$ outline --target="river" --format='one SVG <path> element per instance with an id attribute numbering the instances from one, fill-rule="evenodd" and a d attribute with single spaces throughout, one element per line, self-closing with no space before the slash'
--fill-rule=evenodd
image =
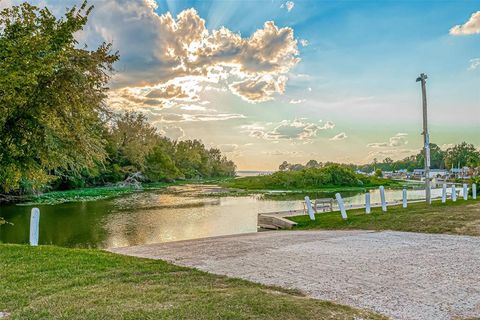
<path id="1" fill-rule="evenodd" d="M 207 196 L 197 196 L 204 191 L 202 186 L 178 186 L 162 191 L 139 192 L 116 198 L 92 201 L 72 202 L 53 205 L 37 205 L 41 212 L 40 225 L 40 244 L 49 244 L 69 247 L 110 248 L 190 239 L 253 232 L 257 232 L 257 214 L 264 212 L 284 211 L 303 208 L 302 200 L 278 200 L 266 199 L 261 196 L 221 197 Z M 28 243 L 30 212 L 33 206 L 17 205 L 0 206 L 0 215 L 12 224 L 0 226 L 0 243 Z M 364 203 L 364 193 L 344 194 L 346 204 L 358 205 Z M 401 200 L 401 190 L 386 190 L 386 197 L 388 202 Z M 412 200 L 424 198 L 424 190 L 408 190 L 408 198 Z M 372 193 L 372 202 L 379 202 L 379 191 L 375 189 Z M 442 189 L 435 189 L 431 191 L 434 197 L 439 197 Z M 334 197 L 330 193 L 321 197 Z"/>

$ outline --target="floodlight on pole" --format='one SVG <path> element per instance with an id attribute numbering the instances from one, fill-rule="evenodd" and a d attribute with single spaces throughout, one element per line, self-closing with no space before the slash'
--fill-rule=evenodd
<path id="1" fill-rule="evenodd" d="M 417 82 L 421 82 L 422 94 L 423 118 L 423 131 L 422 135 L 424 136 L 424 160 L 425 178 L 426 200 L 427 204 L 431 204 L 431 200 L 430 177 L 430 140 L 428 130 L 427 104 L 426 91 L 426 80 L 428 77 L 427 75 L 422 73 L 416 80 Z"/>

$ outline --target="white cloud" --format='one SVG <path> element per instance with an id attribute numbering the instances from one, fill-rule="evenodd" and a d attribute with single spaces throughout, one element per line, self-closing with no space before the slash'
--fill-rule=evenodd
<path id="1" fill-rule="evenodd" d="M 469 70 L 474 70 L 480 67 L 480 58 L 474 58 L 476 59 L 472 59 L 468 62 L 470 62 Z"/>
<path id="2" fill-rule="evenodd" d="M 378 148 L 388 147 L 388 143 L 384 142 L 382 143 L 371 143 L 367 144 L 367 147 Z"/>
<path id="3" fill-rule="evenodd" d="M 394 137 L 390 137 L 388 142 L 372 143 L 367 144 L 367 147 L 376 148 L 397 147 L 399 147 L 408 144 L 408 139 L 407 141 L 408 134 L 404 133 L 397 133 Z"/>
<path id="4" fill-rule="evenodd" d="M 236 144 L 222 144 L 217 147 L 223 152 L 226 153 L 230 153 L 235 151 L 240 147 Z"/>
<path id="5" fill-rule="evenodd" d="M 241 119 L 246 117 L 241 114 L 217 113 L 209 113 L 211 114 L 204 113 L 200 114 L 196 114 L 164 113 L 157 113 L 147 112 L 147 116 L 152 122 L 156 124 L 169 123 L 194 122 L 219 121 L 224 121 L 234 119 Z"/>
<path id="6" fill-rule="evenodd" d="M 144 0 L 146 5 L 150 7 L 155 10 L 156 9 L 158 8 L 158 4 L 157 4 L 156 0 Z"/>
<path id="7" fill-rule="evenodd" d="M 299 62 L 297 42 L 292 28 L 276 26 L 273 21 L 268 21 L 250 36 L 245 37 L 224 27 L 217 30 L 207 30 L 205 22 L 194 9 L 184 10 L 174 17 L 168 12 L 160 16 L 154 10 L 159 6 L 155 0 L 105 0 L 95 2 L 95 7 L 84 30 L 78 33 L 77 37 L 81 46 L 85 43 L 90 47 L 95 47 L 104 41 L 113 43 L 113 50 L 118 50 L 121 58 L 115 65 L 117 73 L 112 80 L 112 89 L 133 88 L 133 96 L 143 88 L 151 90 L 152 99 L 148 100 L 144 91 L 139 98 L 148 105 L 163 105 L 166 99 L 198 99 L 198 93 L 208 89 L 230 90 L 250 102 L 259 102 L 271 100 L 275 94 L 284 93 L 288 72 Z M 53 12 L 60 14 L 64 12 L 64 8 L 78 4 L 78 0 L 63 0 L 49 5 Z M 129 100 L 126 108 L 139 103 Z M 288 4 L 287 9 L 291 10 L 292 4 Z"/>
<path id="8" fill-rule="evenodd" d="M 347 138 L 348 138 L 348 137 L 345 132 L 342 132 L 340 133 L 329 139 L 329 140 L 334 141 L 338 141 L 343 140 Z"/>
<path id="9" fill-rule="evenodd" d="M 262 154 L 273 156 L 284 156 L 297 157 L 301 155 L 301 152 L 297 151 L 276 150 L 274 150 L 270 151 L 266 150 L 268 151 L 262 151 Z"/>
<path id="10" fill-rule="evenodd" d="M 380 150 L 370 151 L 367 158 L 371 161 L 374 158 L 378 158 L 383 159 L 387 157 L 389 157 L 395 160 L 397 159 L 401 159 L 407 156 L 418 153 L 418 150 L 408 149 L 384 149 Z"/>
<path id="11" fill-rule="evenodd" d="M 273 99 L 272 95 L 275 93 L 284 93 L 286 84 L 287 78 L 286 76 L 280 76 L 276 79 L 270 75 L 267 74 L 253 79 L 248 79 L 240 82 L 236 82 L 229 86 L 232 92 L 236 94 L 246 101 L 250 103 L 254 103 L 259 102 L 268 101 Z"/>
<path id="12" fill-rule="evenodd" d="M 270 129 L 268 129 L 264 126 L 256 124 L 242 126 L 243 132 L 248 132 L 249 136 L 273 141 L 286 140 L 309 140 L 317 136 L 318 133 L 323 130 L 328 130 L 334 128 L 335 126 L 334 122 L 328 121 L 322 125 L 318 125 L 314 123 L 307 122 L 305 118 L 299 118 L 301 119 L 289 120 L 284 120 L 275 125 L 269 125 Z"/>
<path id="13" fill-rule="evenodd" d="M 288 102 L 291 104 L 300 104 L 305 102 L 307 100 L 303 99 L 293 99 Z"/>
<path id="14" fill-rule="evenodd" d="M 457 25 L 451 28 L 450 30 L 450 34 L 456 36 L 461 35 L 465 35 L 480 34 L 480 11 L 476 11 L 478 12 L 473 13 L 468 21 L 462 25 Z"/>
<path id="15" fill-rule="evenodd" d="M 197 105 L 185 105 L 187 106 L 182 106 L 180 109 L 188 111 L 207 111 L 207 108 L 203 106 Z"/>
<path id="16" fill-rule="evenodd" d="M 295 4 L 293 4 L 295 3 L 291 1 L 287 1 L 286 4 L 287 9 L 289 12 L 293 9 Z"/>
<path id="17" fill-rule="evenodd" d="M 302 46 L 303 47 L 307 47 L 309 45 L 309 41 L 305 39 L 301 39 L 300 42 L 300 43 Z"/>
<path id="18" fill-rule="evenodd" d="M 326 121 L 325 124 L 319 127 L 322 130 L 331 129 L 335 128 L 335 124 L 331 121 Z M 321 119 L 319 122 L 323 122 Z"/>
<path id="19" fill-rule="evenodd" d="M 185 133 L 183 129 L 182 128 L 177 126 L 168 125 L 160 128 L 159 131 L 160 134 L 174 140 L 177 140 L 182 138 L 185 137 Z"/>
<path id="20" fill-rule="evenodd" d="M 392 147 L 396 147 L 408 144 L 408 142 L 407 138 L 408 134 L 404 133 L 397 133 L 397 134 L 389 139 L 389 145 Z"/>

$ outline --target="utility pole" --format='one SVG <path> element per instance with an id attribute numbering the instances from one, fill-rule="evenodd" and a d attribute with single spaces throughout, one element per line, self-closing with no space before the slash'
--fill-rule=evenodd
<path id="1" fill-rule="evenodd" d="M 422 73 L 416 80 L 417 82 L 421 82 L 422 93 L 423 111 L 423 126 L 424 146 L 424 160 L 425 178 L 426 200 L 427 204 L 431 204 L 431 200 L 430 177 L 430 145 L 428 129 L 427 108 L 426 87 L 426 83 L 427 75 Z"/>

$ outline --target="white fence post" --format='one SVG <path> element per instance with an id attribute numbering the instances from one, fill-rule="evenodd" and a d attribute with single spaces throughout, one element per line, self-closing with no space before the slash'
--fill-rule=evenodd
<path id="1" fill-rule="evenodd" d="M 307 211 L 311 220 L 315 220 L 315 213 L 312 207 L 312 205 L 309 197 L 307 196 L 305 196 L 305 202 L 307 209 Z"/>
<path id="2" fill-rule="evenodd" d="M 34 208 L 31 210 L 30 231 L 30 245 L 33 246 L 38 246 L 39 236 L 39 225 L 40 211 L 38 208 Z"/>
<path id="3" fill-rule="evenodd" d="M 447 184 L 443 184 L 442 189 L 442 203 L 445 203 L 446 201 L 446 196 Z"/>
<path id="4" fill-rule="evenodd" d="M 451 194 L 452 200 L 453 201 L 455 202 L 457 198 L 456 192 L 456 188 L 455 184 L 453 184 L 451 189 L 452 191 L 452 196 Z"/>
<path id="5" fill-rule="evenodd" d="M 384 186 L 380 186 L 379 191 L 380 189 L 380 194 L 382 210 L 384 212 L 388 211 L 387 210 L 387 208 L 385 196 L 385 191 Z"/>
<path id="6" fill-rule="evenodd" d="M 368 191 L 365 195 L 365 210 L 366 214 L 370 214 L 371 212 L 371 199 L 370 194 Z"/>
<path id="7" fill-rule="evenodd" d="M 472 185 L 472 197 L 475 201 L 477 198 L 477 188 L 476 188 L 477 186 L 474 182 Z"/>
<path id="8" fill-rule="evenodd" d="M 339 206 L 340 212 L 341 210 L 342 219 L 346 220 L 348 218 L 347 215 L 344 204 L 343 200 L 340 194 L 341 193 L 336 193 L 335 197 L 336 197 L 337 202 Z"/>
<path id="9" fill-rule="evenodd" d="M 403 206 L 403 208 L 407 208 L 407 191 L 405 187 L 402 192 Z"/>
<path id="10" fill-rule="evenodd" d="M 463 184 L 463 196 L 464 200 L 468 200 L 468 186 L 467 184 Z"/>

